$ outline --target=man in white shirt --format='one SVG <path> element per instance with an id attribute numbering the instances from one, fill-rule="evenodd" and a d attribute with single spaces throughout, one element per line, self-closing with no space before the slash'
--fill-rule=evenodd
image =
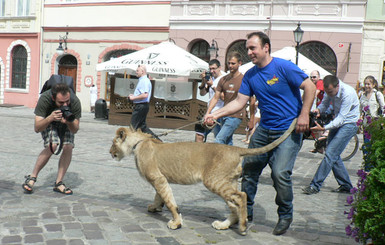
<path id="1" fill-rule="evenodd" d="M 154 138 L 159 139 L 156 134 L 154 134 L 146 124 L 146 119 L 149 109 L 149 104 L 151 96 L 152 86 L 151 82 L 147 76 L 146 67 L 143 65 L 139 65 L 136 71 L 137 76 L 139 79 L 138 83 L 135 89 L 134 94 L 130 94 L 127 98 L 135 104 L 134 108 L 132 113 L 131 122 L 132 127 L 136 130 L 140 128 L 142 132 L 146 133 L 151 134 Z"/>
<path id="2" fill-rule="evenodd" d="M 220 62 L 216 59 L 209 60 L 209 69 L 210 73 L 206 72 L 206 71 L 201 74 L 202 82 L 199 87 L 200 95 L 203 96 L 209 93 L 208 106 L 215 93 L 215 89 L 220 79 L 226 74 L 221 70 L 221 66 Z M 195 141 L 198 142 L 205 142 L 208 134 L 213 131 L 215 137 L 220 130 L 221 127 L 219 123 L 212 129 L 208 129 L 204 128 L 201 124 L 196 124 L 195 129 L 196 134 Z M 220 98 L 214 108 L 213 111 L 223 107 L 224 104 L 223 99 L 223 92 Z M 220 124 L 220 118 L 218 121 Z"/>
<path id="3" fill-rule="evenodd" d="M 332 192 L 349 193 L 351 188 L 353 187 L 348 173 L 340 156 L 350 140 L 356 133 L 358 129 L 356 124 L 360 116 L 359 105 L 359 101 L 355 89 L 341 81 L 335 76 L 329 75 L 323 79 L 325 94 L 321 103 L 315 111 L 319 114 L 325 112 L 332 104 L 335 118 L 329 123 L 324 126 L 322 126 L 317 123 L 317 127 L 312 127 L 311 130 L 318 131 L 322 131 L 329 130 L 328 141 L 325 156 L 318 168 L 309 186 L 302 189 L 304 194 L 310 195 L 318 193 L 324 181 L 331 171 L 332 171 L 340 187 Z"/>

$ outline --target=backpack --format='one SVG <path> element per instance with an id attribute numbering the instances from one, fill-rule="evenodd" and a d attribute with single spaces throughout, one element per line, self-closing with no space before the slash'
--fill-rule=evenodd
<path id="1" fill-rule="evenodd" d="M 382 109 L 378 99 L 378 95 L 379 91 L 376 91 L 376 95 L 375 93 L 376 97 L 377 104 L 379 105 L 379 106 L 377 110 L 377 113 L 380 117 L 383 113 L 383 107 Z"/>
<path id="2" fill-rule="evenodd" d="M 61 75 L 57 75 L 53 74 L 44 84 L 40 92 L 40 94 L 52 88 L 55 84 L 60 83 L 66 83 L 69 87 L 71 91 L 71 94 L 75 92 L 73 84 L 73 78 L 70 76 Z"/>

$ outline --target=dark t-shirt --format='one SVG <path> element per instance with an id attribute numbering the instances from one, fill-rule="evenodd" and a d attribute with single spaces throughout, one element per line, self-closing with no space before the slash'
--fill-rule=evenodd
<path id="1" fill-rule="evenodd" d="M 34 111 L 35 115 L 38 116 L 45 118 L 51 114 L 54 110 L 58 110 L 60 108 L 57 108 L 55 103 L 52 98 L 51 91 L 52 90 L 48 90 L 41 94 Z M 75 116 L 76 120 L 77 119 L 81 118 L 81 105 L 80 101 L 76 95 L 71 93 L 71 97 L 70 104 L 69 106 L 71 111 Z"/>
<path id="2" fill-rule="evenodd" d="M 224 105 L 226 105 L 237 97 L 238 93 L 238 91 L 242 83 L 243 74 L 239 74 L 237 77 L 233 78 L 229 74 L 221 78 L 217 85 L 216 90 L 224 93 Z M 243 115 L 245 115 L 245 106 L 244 108 L 237 112 L 233 114 L 229 115 L 229 117 L 243 118 Z"/>

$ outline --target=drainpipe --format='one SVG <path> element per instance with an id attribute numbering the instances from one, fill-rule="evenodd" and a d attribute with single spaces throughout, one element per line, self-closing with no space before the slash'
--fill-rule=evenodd
<path id="1" fill-rule="evenodd" d="M 40 54 L 41 54 L 40 59 L 39 76 L 39 80 L 38 93 L 40 92 L 42 85 L 42 81 L 41 83 L 42 77 L 42 73 L 44 62 L 43 45 L 43 39 L 44 33 L 43 29 L 44 19 L 44 0 L 40 0 L 41 4 L 40 21 Z"/>

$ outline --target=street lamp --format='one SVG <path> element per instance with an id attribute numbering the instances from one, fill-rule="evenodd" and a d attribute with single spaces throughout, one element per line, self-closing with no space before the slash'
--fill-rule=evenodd
<path id="1" fill-rule="evenodd" d="M 59 46 L 56 50 L 56 52 L 59 56 L 63 54 L 67 51 L 67 45 L 68 33 L 67 31 L 65 36 L 60 36 L 59 34 Z M 63 42 L 64 44 L 64 49 L 63 46 Z"/>
<path id="2" fill-rule="evenodd" d="M 299 45 L 302 40 L 302 39 L 304 32 L 300 27 L 300 22 L 298 22 L 298 26 L 297 26 L 296 30 L 293 31 L 294 35 L 294 39 L 296 43 L 296 65 L 298 65 L 298 57 L 299 49 Z"/>
<path id="3" fill-rule="evenodd" d="M 219 50 L 217 42 L 213 39 L 212 42 L 211 46 L 208 49 L 210 53 L 210 56 L 215 56 L 215 58 L 218 58 L 218 50 Z"/>

